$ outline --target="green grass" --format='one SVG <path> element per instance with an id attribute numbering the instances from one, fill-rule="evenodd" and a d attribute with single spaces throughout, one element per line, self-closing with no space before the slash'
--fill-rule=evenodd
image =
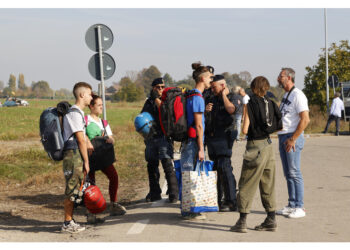
<path id="1" fill-rule="evenodd" d="M 39 123 L 40 115 L 44 109 L 51 107 L 55 107 L 60 100 L 43 100 L 29 99 L 30 107 L 6 107 L 0 108 L 0 140 L 13 140 L 27 138 L 39 137 Z M 142 107 L 142 103 L 113 103 L 107 102 L 107 119 L 113 130 L 113 126 L 125 125 L 133 122 L 133 120 L 140 111 Z M 87 115 L 89 112 L 88 107 L 84 111 Z M 73 105 L 73 99 L 69 102 Z M 1 100 L 2 104 L 5 100 Z"/>
<path id="2" fill-rule="evenodd" d="M 23 181 L 38 174 L 45 174 L 51 171 L 55 171 L 58 169 L 59 163 L 51 161 L 44 150 L 36 149 L 25 150 L 16 152 L 8 155 L 0 156 L 0 178 L 10 179 L 18 181 Z"/>

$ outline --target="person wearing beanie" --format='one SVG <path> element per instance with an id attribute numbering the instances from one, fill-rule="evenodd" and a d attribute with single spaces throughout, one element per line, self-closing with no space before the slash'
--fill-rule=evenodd
<path id="1" fill-rule="evenodd" d="M 161 96 L 165 87 L 165 84 L 163 78 L 155 78 L 152 83 L 152 89 L 150 93 L 150 97 L 146 100 L 141 112 L 147 112 L 152 115 L 155 122 L 152 126 L 151 135 L 145 139 L 145 143 L 146 147 L 145 152 L 145 159 L 147 162 L 147 166 L 149 182 L 149 192 L 146 197 L 146 201 L 149 202 L 157 201 L 162 199 L 161 195 L 162 191 L 159 184 L 160 175 L 159 170 L 159 161 L 161 161 L 164 170 L 165 176 L 168 186 L 168 190 L 167 192 L 170 203 L 176 203 L 178 200 L 178 189 L 176 175 L 173 166 L 173 142 L 168 138 L 166 138 L 161 129 L 159 119 L 159 113 L 158 109 L 161 103 Z"/>

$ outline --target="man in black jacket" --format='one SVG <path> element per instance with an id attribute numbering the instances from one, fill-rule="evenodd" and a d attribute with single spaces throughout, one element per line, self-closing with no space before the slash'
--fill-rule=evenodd
<path id="1" fill-rule="evenodd" d="M 206 100 L 206 117 L 209 117 L 206 129 L 206 143 L 208 150 L 209 158 L 214 161 L 214 167 L 217 171 L 218 177 L 218 202 L 220 211 L 234 211 L 237 209 L 236 190 L 236 181 L 232 171 L 233 171 L 231 164 L 232 148 L 237 133 L 235 130 L 235 121 L 234 114 L 238 105 L 234 99 L 232 92 L 230 94 L 225 82 L 223 75 L 215 75 L 213 80 L 211 83 L 211 90 L 213 95 L 211 95 L 210 99 Z M 222 192 L 224 195 L 226 201 L 221 201 Z"/>
<path id="2" fill-rule="evenodd" d="M 147 112 L 151 114 L 154 120 L 151 130 L 150 136 L 145 141 L 146 146 L 145 153 L 145 157 L 147 164 L 150 190 L 146 197 L 146 202 L 152 202 L 161 199 L 161 189 L 159 183 L 160 174 L 159 173 L 159 160 L 161 160 L 168 186 L 169 202 L 176 203 L 178 199 L 178 189 L 176 176 L 173 167 L 173 142 L 166 138 L 160 127 L 158 109 L 161 103 L 161 96 L 165 86 L 163 78 L 156 78 L 152 83 L 152 89 L 149 97 L 146 101 L 141 112 Z"/>

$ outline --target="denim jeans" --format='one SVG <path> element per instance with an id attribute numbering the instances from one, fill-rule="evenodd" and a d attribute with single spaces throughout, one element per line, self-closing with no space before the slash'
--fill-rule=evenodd
<path id="1" fill-rule="evenodd" d="M 334 121 L 336 122 L 336 133 L 339 133 L 340 123 L 340 121 L 341 117 L 333 116 L 335 115 L 330 115 L 328 119 L 326 127 L 324 131 L 327 132 L 328 129 L 331 123 Z"/>
<path id="2" fill-rule="evenodd" d="M 295 153 L 292 148 L 291 151 L 287 153 L 285 149 L 285 141 L 293 135 L 292 133 L 285 134 L 279 135 L 279 147 L 280 155 L 282 163 L 284 175 L 286 179 L 287 183 L 288 193 L 289 198 L 288 201 L 288 206 L 294 208 L 303 208 L 304 204 L 303 197 L 304 199 L 304 184 L 303 179 L 300 168 L 301 151 L 304 146 L 304 139 L 303 132 L 297 139 L 295 145 Z"/>
<path id="3" fill-rule="evenodd" d="M 236 114 L 235 117 L 236 126 L 237 134 L 236 139 L 238 140 L 240 139 L 241 127 L 242 114 Z"/>
<path id="4" fill-rule="evenodd" d="M 191 138 L 182 144 L 180 163 L 181 167 L 181 172 L 184 171 L 193 171 L 195 166 L 196 161 L 198 152 L 199 148 L 198 150 L 197 140 Z M 181 214 L 182 216 L 186 216 L 190 214 L 190 212 L 183 212 L 181 209 Z"/>

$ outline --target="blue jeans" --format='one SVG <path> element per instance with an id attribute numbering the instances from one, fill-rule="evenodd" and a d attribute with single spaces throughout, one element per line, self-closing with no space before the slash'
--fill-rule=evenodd
<path id="1" fill-rule="evenodd" d="M 235 117 L 236 126 L 237 134 L 236 139 L 239 140 L 240 138 L 241 126 L 242 114 L 236 114 Z"/>
<path id="2" fill-rule="evenodd" d="M 195 139 L 191 139 L 191 138 L 182 144 L 180 163 L 181 167 L 181 172 L 184 171 L 192 171 L 194 170 L 197 157 L 199 148 L 198 150 L 197 140 Z M 191 214 L 188 212 L 183 212 L 181 209 L 181 215 L 184 216 Z"/>
<path id="3" fill-rule="evenodd" d="M 304 199 L 304 184 L 303 179 L 300 168 L 301 151 L 304 146 L 304 138 L 303 133 L 298 137 L 295 144 L 295 153 L 292 148 L 291 151 L 287 153 L 285 149 L 285 141 L 293 135 L 293 133 L 289 133 L 287 134 L 279 135 L 279 148 L 285 179 L 286 177 L 289 198 L 288 201 L 288 206 L 294 208 L 303 208 L 304 204 L 303 197 Z"/>

